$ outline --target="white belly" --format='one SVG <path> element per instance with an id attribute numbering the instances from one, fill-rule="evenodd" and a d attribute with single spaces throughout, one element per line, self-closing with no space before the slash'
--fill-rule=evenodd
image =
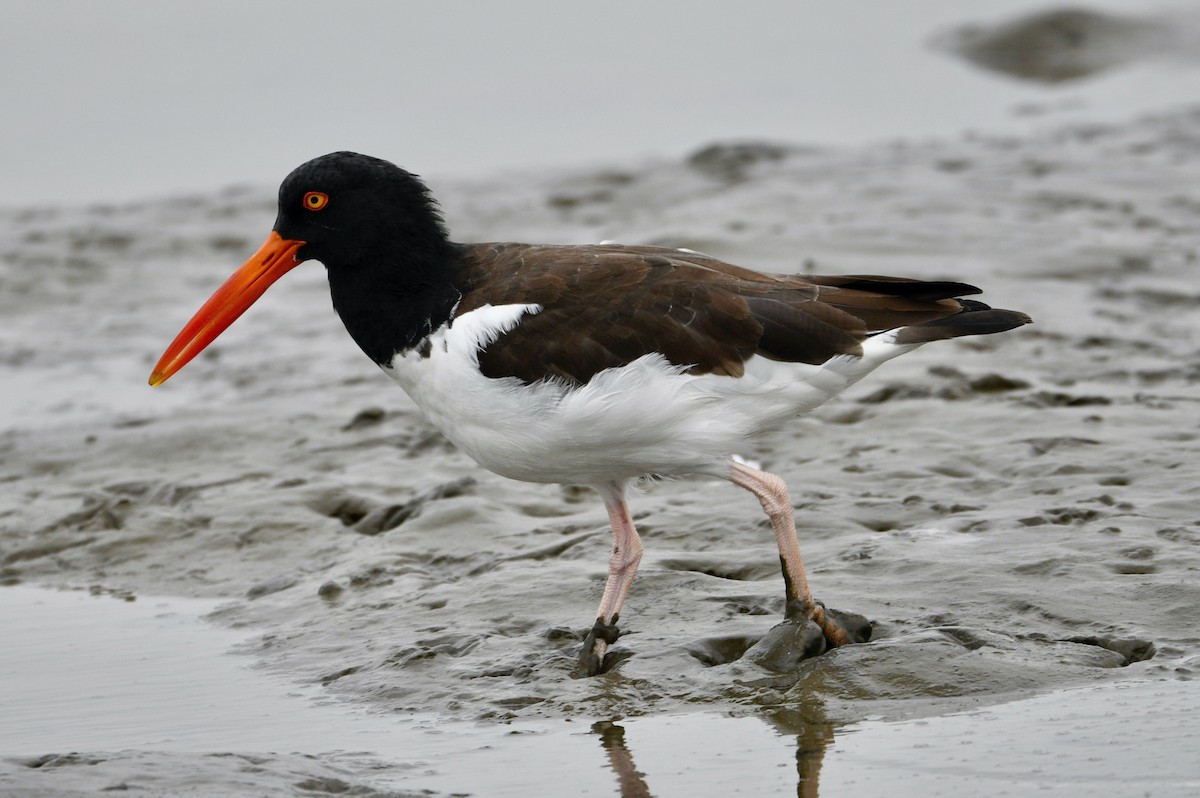
<path id="1" fill-rule="evenodd" d="M 555 380 L 526 384 L 514 378 L 491 379 L 480 374 L 477 352 L 528 314 L 540 311 L 537 305 L 485 306 L 462 315 L 430 336 L 429 346 L 397 354 L 384 370 L 400 384 L 428 418 L 452 442 L 481 465 L 501 475 L 522 481 L 594 484 L 625 480 L 646 474 L 678 475 L 688 473 L 724 474 L 729 456 L 746 448 L 746 438 L 820 405 L 887 358 L 838 358 L 822 366 L 777 363 L 756 358 L 749 362 L 744 378 L 687 374 L 658 355 L 647 355 L 626 366 L 600 372 L 585 386 L 569 386 Z"/>

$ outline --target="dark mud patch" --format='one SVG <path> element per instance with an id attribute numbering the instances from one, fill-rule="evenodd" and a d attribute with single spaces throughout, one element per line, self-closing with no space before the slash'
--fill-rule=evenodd
<path id="1" fill-rule="evenodd" d="M 740 142 L 722 142 L 704 147 L 688 156 L 687 163 L 691 168 L 709 177 L 728 182 L 738 182 L 747 178 L 757 169 L 769 167 L 790 157 L 815 154 L 818 150 L 785 143 L 754 141 Z"/>
<path id="2" fill-rule="evenodd" d="M 933 42 L 934 48 L 954 54 L 979 67 L 1020 79 L 1054 84 L 1078 80 L 1144 59 L 1159 56 L 1168 51 L 1183 51 L 1189 40 L 1176 25 L 1161 19 L 1128 17 L 1081 8 L 1064 8 L 1030 14 L 1005 22 L 961 26 L 938 35 Z"/>

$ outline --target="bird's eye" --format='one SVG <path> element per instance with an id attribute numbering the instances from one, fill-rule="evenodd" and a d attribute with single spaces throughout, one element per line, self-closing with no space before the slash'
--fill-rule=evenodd
<path id="1" fill-rule="evenodd" d="M 310 191 L 305 194 L 302 201 L 305 208 L 311 211 L 319 211 L 327 206 L 329 199 L 328 195 L 322 192 L 314 191 Z"/>

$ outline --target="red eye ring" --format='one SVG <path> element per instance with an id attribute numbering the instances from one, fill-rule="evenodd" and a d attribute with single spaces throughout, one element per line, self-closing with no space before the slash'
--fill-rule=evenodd
<path id="1" fill-rule="evenodd" d="M 314 191 L 310 191 L 305 194 L 302 201 L 304 208 L 311 211 L 319 211 L 327 206 L 329 199 L 328 195 L 322 192 Z"/>

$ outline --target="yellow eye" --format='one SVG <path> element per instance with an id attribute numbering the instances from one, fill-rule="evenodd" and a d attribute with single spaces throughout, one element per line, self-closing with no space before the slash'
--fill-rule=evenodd
<path id="1" fill-rule="evenodd" d="M 328 203 L 329 199 L 328 195 L 322 192 L 310 191 L 305 194 L 303 198 L 303 206 L 307 209 L 313 211 L 318 211 L 323 209 Z"/>

